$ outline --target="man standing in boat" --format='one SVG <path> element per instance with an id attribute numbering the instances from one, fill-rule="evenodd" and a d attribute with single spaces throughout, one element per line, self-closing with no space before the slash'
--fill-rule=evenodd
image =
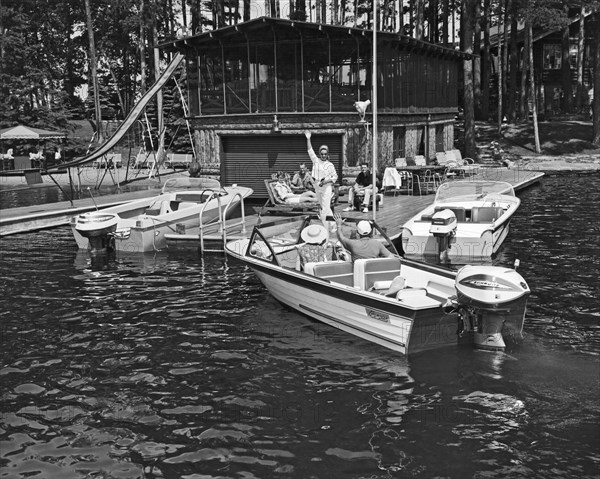
<path id="1" fill-rule="evenodd" d="M 313 165 L 312 170 L 312 176 L 315 181 L 315 191 L 320 207 L 320 218 L 325 227 L 329 230 L 329 225 L 326 217 L 334 215 L 331 206 L 331 201 L 333 197 L 333 186 L 338 177 L 334 165 L 329 160 L 329 149 L 327 145 L 321 145 L 319 148 L 319 156 L 316 155 L 311 144 L 311 132 L 306 129 L 305 134 L 307 141 L 307 147 L 308 153 Z"/>

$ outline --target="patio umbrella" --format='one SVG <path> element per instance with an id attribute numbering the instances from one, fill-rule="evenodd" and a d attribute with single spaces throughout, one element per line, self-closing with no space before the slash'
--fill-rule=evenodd
<path id="1" fill-rule="evenodd" d="M 61 139 L 66 138 L 66 133 L 29 127 L 22 125 L 17 125 L 17 126 L 0 130 L 0 140 L 24 139 L 29 140 L 54 139 Z"/>

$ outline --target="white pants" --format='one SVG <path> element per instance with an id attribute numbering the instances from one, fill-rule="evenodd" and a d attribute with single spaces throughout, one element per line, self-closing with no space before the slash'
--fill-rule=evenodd
<path id="1" fill-rule="evenodd" d="M 321 209 L 320 218 L 324 226 L 328 227 L 328 224 L 326 220 L 326 216 L 332 216 L 333 212 L 331 208 L 331 201 L 333 197 L 333 186 L 330 182 L 322 186 L 316 185 L 316 190 L 317 200 L 320 205 Z"/>

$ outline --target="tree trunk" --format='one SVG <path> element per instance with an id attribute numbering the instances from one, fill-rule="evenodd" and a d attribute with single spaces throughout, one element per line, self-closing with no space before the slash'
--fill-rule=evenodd
<path id="1" fill-rule="evenodd" d="M 571 70 L 570 65 L 570 48 L 569 25 L 568 23 L 562 32 L 562 59 L 561 72 L 563 96 L 561 106 L 563 113 L 571 113 L 572 104 Z M 568 6 L 565 6 L 566 13 L 568 16 Z"/>
<path id="2" fill-rule="evenodd" d="M 415 24 L 415 32 L 414 37 L 419 40 L 423 40 L 424 32 L 424 0 L 416 0 L 416 4 L 415 9 L 416 7 Z"/>
<path id="3" fill-rule="evenodd" d="M 481 48 L 481 24 L 480 19 L 481 9 L 481 5 L 478 0 L 475 5 L 474 20 L 475 23 L 474 28 L 474 38 L 473 49 L 476 54 L 475 58 L 473 60 L 473 75 L 474 97 L 475 118 L 481 120 L 481 58 L 480 54 Z"/>
<path id="4" fill-rule="evenodd" d="M 595 44 L 591 50 L 596 52 L 595 53 L 593 61 L 594 81 L 594 95 L 592 104 L 593 118 L 593 135 L 592 142 L 595 146 L 600 147 L 600 72 L 600 29 L 595 29 L 594 42 Z"/>
<path id="5" fill-rule="evenodd" d="M 490 24 L 489 20 L 490 14 L 490 0 L 484 0 L 483 13 L 482 17 L 483 43 L 482 74 L 482 80 L 481 118 L 486 122 L 489 118 L 489 107 L 490 91 L 489 87 L 491 66 L 490 43 Z"/>
<path id="6" fill-rule="evenodd" d="M 443 11 L 442 26 L 442 41 L 443 45 L 449 45 L 449 26 L 448 22 L 450 17 L 449 0 L 443 0 L 443 5 L 442 7 Z"/>
<path id="7" fill-rule="evenodd" d="M 463 80 L 464 86 L 464 96 L 463 100 L 465 125 L 464 127 L 465 141 L 465 156 L 476 159 L 477 155 L 476 150 L 475 134 L 474 107 L 473 76 L 473 60 L 469 57 L 463 61 L 463 70 L 464 76 Z M 463 24 L 464 28 L 461 34 L 464 47 L 464 52 L 470 55 L 473 51 L 474 3 L 479 0 L 463 0 L 463 15 L 464 19 Z"/>
<path id="8" fill-rule="evenodd" d="M 502 43 L 504 39 L 505 23 L 503 22 L 502 7 L 505 3 L 504 1 L 500 1 L 498 5 L 498 19 L 499 23 L 498 30 L 498 67 L 497 71 L 498 77 L 497 91 L 498 95 L 497 111 L 498 133 L 500 133 L 502 128 L 503 106 L 503 85 L 504 81 L 503 74 L 504 69 L 503 62 L 504 55 L 502 53 L 503 49 L 503 45 Z"/>
<path id="9" fill-rule="evenodd" d="M 578 41 L 577 64 L 577 79 L 576 102 L 577 111 L 585 111 L 584 91 L 583 78 L 583 66 L 585 42 L 585 19 L 584 14 L 585 10 L 583 6 L 580 15 Z"/>
<path id="10" fill-rule="evenodd" d="M 93 29 L 92 12 L 91 14 L 90 0 L 85 0 L 86 20 L 87 24 L 89 45 L 90 63 L 90 73 L 93 87 L 94 99 L 94 104 L 96 120 L 97 143 L 103 143 L 104 139 L 102 128 L 102 119 L 100 101 L 99 83 L 98 82 L 96 57 L 95 42 Z"/>
<path id="11" fill-rule="evenodd" d="M 508 109 L 507 101 L 508 97 L 507 92 L 508 68 L 508 44 L 509 36 L 507 27 L 510 23 L 510 17 L 512 0 L 505 0 L 505 5 L 503 25 L 503 48 L 502 67 L 503 71 L 502 75 L 503 79 L 502 87 L 503 107 L 503 114 L 502 119 L 505 120 Z"/>
<path id="12" fill-rule="evenodd" d="M 519 116 L 522 122 L 528 122 L 527 83 L 528 68 L 529 62 L 528 58 L 529 46 L 529 37 L 526 33 L 524 40 L 524 46 L 522 51 L 521 68 L 521 82 L 520 95 L 519 112 Z"/>
<path id="13" fill-rule="evenodd" d="M 141 0 L 140 11 L 140 37 L 139 41 L 140 57 L 140 83 L 141 93 L 144 94 L 147 88 L 146 75 L 146 47 L 145 20 L 146 16 L 145 11 L 145 5 L 144 0 Z"/>
<path id="14" fill-rule="evenodd" d="M 527 26 L 528 43 L 529 45 L 528 52 L 529 62 L 530 82 L 532 106 L 532 111 L 534 130 L 535 149 L 537 153 L 541 153 L 537 115 L 537 99 L 534 73 L 533 50 L 533 44 L 532 25 L 528 21 Z"/>
<path id="15" fill-rule="evenodd" d="M 513 123 L 516 121 L 516 101 L 518 89 L 517 84 L 518 58 L 518 48 L 517 39 L 518 19 L 517 15 L 518 3 L 515 1 L 512 2 L 511 17 L 510 46 L 509 75 L 508 82 L 508 117 L 510 122 Z"/>

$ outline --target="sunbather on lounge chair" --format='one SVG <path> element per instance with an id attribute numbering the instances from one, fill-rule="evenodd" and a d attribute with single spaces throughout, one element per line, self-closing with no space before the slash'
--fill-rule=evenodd
<path id="1" fill-rule="evenodd" d="M 273 188 L 279 199 L 287 204 L 294 204 L 310 202 L 317 202 L 317 197 L 315 193 L 311 191 L 307 191 L 303 193 L 299 194 L 294 193 L 286 181 L 286 176 L 284 172 L 278 172 L 277 177 L 278 181 L 273 184 Z"/>

